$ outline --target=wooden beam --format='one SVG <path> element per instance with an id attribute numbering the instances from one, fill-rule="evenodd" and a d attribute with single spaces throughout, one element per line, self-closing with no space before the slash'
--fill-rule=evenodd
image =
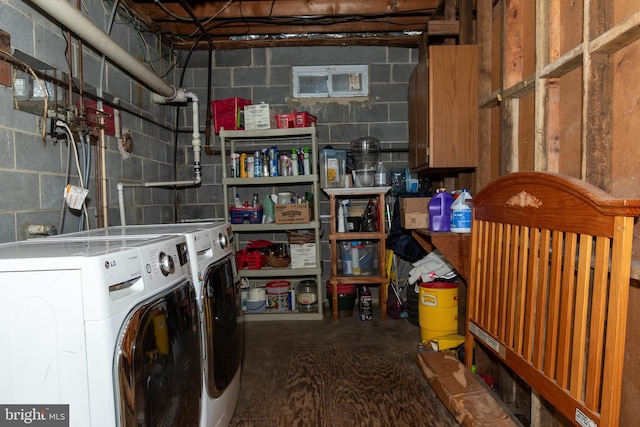
<path id="1" fill-rule="evenodd" d="M 640 38 L 640 12 L 637 12 L 629 17 L 619 24 L 615 26 L 594 40 L 589 45 L 589 49 L 590 53 L 602 53 L 611 54 L 616 52 L 620 49 L 632 43 Z"/>
<path id="2" fill-rule="evenodd" d="M 382 46 L 418 48 L 420 40 L 420 35 L 403 35 L 401 36 L 376 36 L 366 37 L 350 36 L 337 38 L 328 36 L 308 37 L 303 36 L 280 39 L 274 38 L 235 40 L 227 38 L 214 38 L 213 43 L 214 49 L 219 50 L 277 47 L 293 47 L 324 46 Z M 176 49 L 190 49 L 193 43 L 191 42 L 174 43 L 171 46 Z M 197 50 L 204 50 L 208 49 L 208 43 L 202 40 L 196 47 Z"/>
<path id="3" fill-rule="evenodd" d="M 429 36 L 439 35 L 452 36 L 458 36 L 460 29 L 460 22 L 456 20 L 432 20 L 427 23 L 427 31 Z"/>
<path id="4" fill-rule="evenodd" d="M 12 87 L 12 65 L 8 62 L 0 61 L 0 84 L 7 87 Z M 7 53 L 7 54 L 11 54 L 11 43 L 10 34 L 0 29 L 0 50 Z"/>

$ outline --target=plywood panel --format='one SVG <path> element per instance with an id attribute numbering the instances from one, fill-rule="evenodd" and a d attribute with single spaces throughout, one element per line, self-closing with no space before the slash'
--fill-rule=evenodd
<path id="1" fill-rule="evenodd" d="M 536 60 L 536 53 L 535 49 L 536 41 L 536 2 L 532 1 L 524 1 L 522 5 L 523 23 L 522 21 L 523 35 L 523 61 L 522 68 L 523 78 L 531 75 L 535 72 Z"/>
<path id="2" fill-rule="evenodd" d="M 502 26 L 501 2 L 498 5 L 494 6 L 493 11 L 491 25 L 491 45 L 484 48 L 490 49 L 491 57 L 491 91 L 488 93 L 493 92 L 502 87 L 502 32 L 503 24 Z M 487 95 L 487 93 L 483 93 L 480 95 Z"/>
<path id="3" fill-rule="evenodd" d="M 535 116 L 535 94 L 531 92 L 520 99 L 518 115 L 520 114 L 518 134 L 518 171 L 531 171 L 535 170 L 535 131 L 534 122 L 528 118 Z"/>
<path id="4" fill-rule="evenodd" d="M 640 2 L 633 0 L 607 0 L 607 5 L 608 3 L 613 11 L 613 23 L 617 25 L 626 19 L 633 14 L 640 13 Z"/>
<path id="5" fill-rule="evenodd" d="M 640 197 L 640 146 L 637 142 L 637 135 L 640 135 L 640 80 L 637 75 L 640 68 L 640 41 L 637 41 L 613 55 L 613 95 L 612 99 L 614 115 L 612 126 L 612 194 L 618 197 Z"/>
<path id="6" fill-rule="evenodd" d="M 583 40 L 582 34 L 583 30 L 584 15 L 583 11 L 584 5 L 582 0 L 561 0 L 558 15 L 559 27 L 557 27 L 560 40 L 559 47 L 559 56 L 563 55 L 575 47 L 581 44 Z"/>
<path id="7" fill-rule="evenodd" d="M 579 68 L 565 75 L 559 79 L 560 100 L 559 113 L 559 155 L 559 172 L 577 178 L 581 178 L 583 152 L 582 148 L 582 70 Z"/>

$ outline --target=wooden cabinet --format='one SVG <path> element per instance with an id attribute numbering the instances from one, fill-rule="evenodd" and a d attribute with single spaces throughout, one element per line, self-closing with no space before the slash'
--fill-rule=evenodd
<path id="1" fill-rule="evenodd" d="M 424 55 L 414 69 L 409 82 L 409 165 L 413 171 L 419 172 L 431 168 L 444 168 L 449 169 L 472 168 L 477 166 L 477 131 L 478 127 L 477 78 L 477 47 L 473 45 L 433 45 L 428 47 L 428 55 Z"/>

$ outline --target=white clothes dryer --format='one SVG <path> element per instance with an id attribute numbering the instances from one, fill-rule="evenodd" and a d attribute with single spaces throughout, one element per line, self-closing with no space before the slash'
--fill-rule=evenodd
<path id="1" fill-rule="evenodd" d="M 5 348 L 0 354 L 0 402 L 24 407 L 24 411 L 52 404 L 68 405 L 69 422 L 72 427 L 103 426 L 176 425 L 199 426 L 201 394 L 200 326 L 196 296 L 189 272 L 189 261 L 184 237 L 172 236 L 152 239 L 123 239 L 116 241 L 83 241 L 44 239 L 0 245 L 0 336 Z"/>
<path id="2" fill-rule="evenodd" d="M 225 223 L 203 222 L 195 223 L 117 226 L 53 236 L 52 239 L 116 239 L 121 238 L 156 237 L 164 235 L 177 235 L 185 237 L 189 256 L 191 261 L 191 274 L 195 287 L 201 316 L 203 373 L 202 388 L 201 427 L 216 426 L 227 426 L 232 417 L 239 398 L 241 365 L 243 347 L 242 314 L 240 287 L 240 280 L 237 273 L 230 226 Z"/>

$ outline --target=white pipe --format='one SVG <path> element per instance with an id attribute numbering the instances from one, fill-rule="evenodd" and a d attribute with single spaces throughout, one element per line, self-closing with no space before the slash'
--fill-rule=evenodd
<path id="1" fill-rule="evenodd" d="M 142 187 L 146 188 L 153 187 L 182 187 L 198 185 L 201 183 L 201 167 L 200 163 L 201 143 L 201 138 L 199 130 L 199 104 L 197 95 L 190 92 L 184 92 L 187 99 L 192 99 L 193 117 L 192 145 L 194 160 L 194 180 L 155 182 L 129 183 L 117 182 L 118 201 L 119 205 L 121 225 L 126 225 L 124 205 L 124 187 Z"/>
<path id="2" fill-rule="evenodd" d="M 185 102 L 180 97 L 185 91 L 179 91 L 173 86 L 163 80 L 148 67 L 115 42 L 102 30 L 82 14 L 83 13 L 66 0 L 29 0 L 34 4 L 47 13 L 90 45 L 96 49 L 153 91 L 170 101 Z"/>

